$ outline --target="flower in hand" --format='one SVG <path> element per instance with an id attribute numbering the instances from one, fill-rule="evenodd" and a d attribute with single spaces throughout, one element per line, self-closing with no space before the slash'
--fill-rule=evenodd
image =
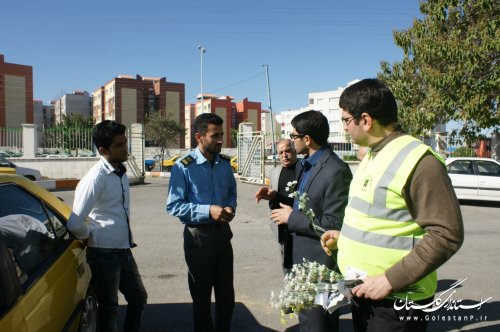
<path id="1" fill-rule="evenodd" d="M 334 230 L 329 230 L 322 234 L 321 239 L 321 245 L 323 249 L 327 255 L 331 256 L 332 252 L 332 251 L 337 249 L 337 243 L 339 235 L 340 235 L 340 231 Z"/>

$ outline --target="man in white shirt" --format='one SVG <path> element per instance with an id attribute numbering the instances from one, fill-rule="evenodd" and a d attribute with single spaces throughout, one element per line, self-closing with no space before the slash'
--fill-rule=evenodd
<path id="1" fill-rule="evenodd" d="M 121 291 L 128 303 L 124 326 L 124 331 L 140 331 L 143 310 L 147 300 L 147 295 L 137 265 L 131 252 L 131 248 L 135 247 L 130 226 L 130 206 L 129 183 L 125 168 L 122 163 L 128 159 L 126 127 L 113 121 L 106 120 L 96 125 L 93 130 L 93 140 L 101 156 L 99 161 L 84 177 L 79 183 L 76 189 L 73 207 L 73 212 L 68 223 L 68 228 L 78 239 L 88 239 L 87 260 L 92 272 L 92 284 L 95 288 L 99 304 L 99 321 L 100 331 L 117 331 L 118 307 L 118 290 Z"/>

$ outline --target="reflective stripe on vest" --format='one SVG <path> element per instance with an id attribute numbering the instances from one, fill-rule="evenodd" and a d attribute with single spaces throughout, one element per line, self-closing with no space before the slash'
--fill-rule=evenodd
<path id="1" fill-rule="evenodd" d="M 370 276 L 381 274 L 405 257 L 423 237 L 425 233 L 412 218 L 402 194 L 406 182 L 421 158 L 430 148 L 419 141 L 409 136 L 401 136 L 388 143 L 375 158 L 364 160 L 360 165 L 351 184 L 349 200 L 338 244 L 338 263 L 342 273 L 346 273 L 348 267 L 365 272 Z M 404 290 L 397 293 L 392 293 L 391 297 L 403 298 L 407 295 L 412 301 L 427 298 L 435 294 L 437 276 L 435 270 L 410 286 L 421 291 L 408 292 Z"/>
<path id="2" fill-rule="evenodd" d="M 380 234 L 372 232 L 368 232 L 357 229 L 346 224 L 343 224 L 341 232 L 342 232 L 342 235 L 352 240 L 360 242 L 364 244 L 379 247 L 390 249 L 405 250 L 409 251 L 413 249 L 413 248 L 420 239 L 420 238 L 409 237 L 395 236 Z"/>
<path id="3" fill-rule="evenodd" d="M 399 152 L 387 168 L 376 187 L 374 194 L 373 204 L 356 197 L 351 197 L 349 201 L 349 207 L 357 210 L 361 213 L 369 215 L 376 218 L 382 218 L 391 220 L 404 222 L 411 221 L 412 217 L 407 209 L 399 210 L 391 209 L 386 207 L 387 191 L 388 186 L 393 180 L 397 172 L 406 158 L 415 148 L 419 147 L 422 143 L 418 141 L 414 141 L 409 143 L 406 147 Z"/>

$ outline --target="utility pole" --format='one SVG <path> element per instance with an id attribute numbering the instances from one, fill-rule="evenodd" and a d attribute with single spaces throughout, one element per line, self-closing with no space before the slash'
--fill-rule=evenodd
<path id="1" fill-rule="evenodd" d="M 200 63 L 201 61 L 200 68 L 200 88 L 201 106 L 201 112 L 200 114 L 204 112 L 203 108 L 204 106 L 203 87 L 203 55 L 206 51 L 207 50 L 203 47 L 199 45 L 198 44 L 198 49 L 200 52 Z"/>
<path id="2" fill-rule="evenodd" d="M 274 158 L 276 153 L 275 146 L 275 140 L 274 121 L 274 117 L 272 107 L 271 98 L 270 87 L 269 78 L 268 65 L 262 65 L 265 69 L 266 78 L 267 86 L 267 90 L 269 109 L 271 117 L 271 123 L 272 137 L 271 152 L 273 157 L 273 161 L 275 162 Z"/>

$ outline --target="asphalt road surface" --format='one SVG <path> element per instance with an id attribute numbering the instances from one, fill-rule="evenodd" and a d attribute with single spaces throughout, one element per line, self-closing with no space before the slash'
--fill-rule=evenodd
<path id="1" fill-rule="evenodd" d="M 449 331 L 456 330 L 499 331 L 500 324 L 500 204 L 474 204 L 470 202 L 462 202 L 462 211 L 466 230 L 465 241 L 460 251 L 438 270 L 438 291 L 436 297 L 442 300 L 440 309 L 429 313 L 429 331 Z M 187 270 L 184 258 L 182 238 L 183 227 L 179 221 L 166 213 L 165 207 L 168 179 L 158 178 L 146 178 L 146 184 L 131 187 L 132 228 L 135 242 L 139 245 L 133 251 L 149 296 L 144 316 L 143 331 L 192 331 L 191 301 L 187 280 Z M 232 220 L 236 301 L 236 306 L 233 318 L 233 331 L 299 331 L 296 319 L 286 319 L 286 324 L 282 324 L 279 312 L 269 305 L 270 292 L 280 290 L 283 278 L 280 264 L 279 249 L 268 224 L 268 211 L 266 202 L 256 203 L 253 195 L 259 187 L 251 184 L 238 183 L 238 207 L 235 219 Z M 347 307 L 341 311 L 341 331 L 352 331 L 351 318 Z M 74 191 L 62 191 L 54 193 L 70 205 L 73 201 Z M 491 298 L 479 307 L 479 302 Z M 121 297 L 120 304 L 127 303 Z M 451 286 L 458 281 L 458 286 Z M 469 309 L 462 307 L 469 304 Z"/>

